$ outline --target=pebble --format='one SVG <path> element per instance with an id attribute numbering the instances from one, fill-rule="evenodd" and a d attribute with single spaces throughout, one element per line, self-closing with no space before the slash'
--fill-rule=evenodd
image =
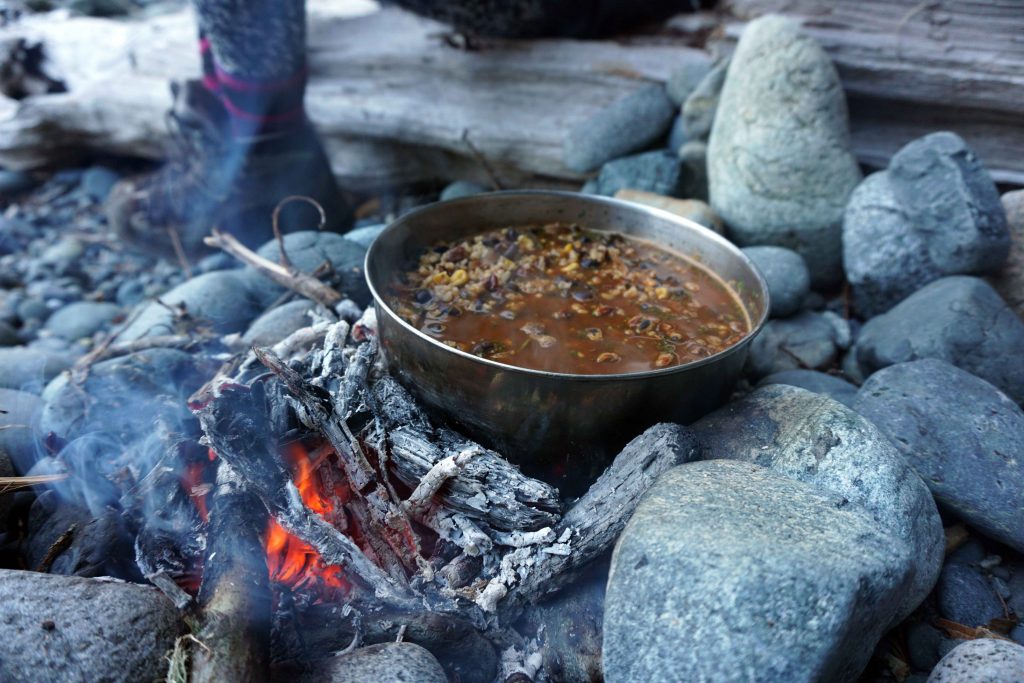
<path id="1" fill-rule="evenodd" d="M 707 144 L 703 141 L 689 140 L 679 148 L 678 153 L 688 179 L 689 197 L 707 202 L 709 200 L 707 171 Z"/>
<path id="2" fill-rule="evenodd" d="M 782 318 L 792 315 L 801 309 L 810 290 L 810 275 L 804 259 L 796 252 L 782 247 L 766 246 L 744 247 L 743 252 L 752 260 L 767 282 L 770 297 L 771 317 Z"/>
<path id="3" fill-rule="evenodd" d="M 682 105 L 681 113 L 684 129 L 687 139 L 706 141 L 711 132 L 722 89 L 725 82 L 730 60 L 726 59 L 709 70 L 686 98 Z"/>
<path id="4" fill-rule="evenodd" d="M 677 154 L 681 148 L 687 141 L 685 130 L 684 130 L 681 116 L 676 116 L 670 129 L 667 147 L 669 152 Z"/>
<path id="5" fill-rule="evenodd" d="M 906 630 L 907 660 L 912 668 L 928 672 L 936 665 L 941 658 L 939 649 L 944 637 L 941 632 L 928 624 L 920 621 L 914 621 Z"/>
<path id="6" fill-rule="evenodd" d="M 364 250 L 368 250 L 370 246 L 376 238 L 385 228 L 387 224 L 375 224 L 356 228 L 344 234 L 345 238 L 361 246 Z"/>
<path id="7" fill-rule="evenodd" d="M 19 193 L 27 191 L 35 186 L 37 182 L 28 172 L 0 169 L 0 197 L 7 198 Z"/>
<path id="8" fill-rule="evenodd" d="M 566 166 L 573 171 L 584 173 L 598 168 L 604 163 L 648 147 L 667 133 L 676 112 L 676 107 L 660 84 L 649 84 L 627 95 L 596 112 L 586 120 L 577 124 L 569 132 L 564 142 L 563 155 Z"/>
<path id="9" fill-rule="evenodd" d="M 796 369 L 771 374 L 765 377 L 759 382 L 757 386 L 765 386 L 773 384 L 780 384 L 799 387 L 815 393 L 827 396 L 850 408 L 854 408 L 854 401 L 858 390 L 857 386 L 837 376 L 813 370 Z"/>
<path id="10" fill-rule="evenodd" d="M 983 638 L 963 642 L 944 657 L 930 674 L 927 683 L 1020 683 L 1024 676 L 1024 647 L 1002 640 Z"/>
<path id="11" fill-rule="evenodd" d="M 54 334 L 67 340 L 72 341 L 91 336 L 97 332 L 105 328 L 122 314 L 121 308 L 116 304 L 101 302 L 79 301 L 60 308 L 46 320 L 45 328 Z"/>
<path id="12" fill-rule="evenodd" d="M 832 399 L 792 386 L 773 385 L 762 387 L 696 422 L 693 426 L 701 446 L 703 459 L 730 459 L 755 463 L 839 497 L 850 507 L 865 510 L 881 527 L 899 539 L 915 570 L 899 596 L 894 624 L 915 609 L 933 588 L 941 568 L 945 543 L 941 521 L 929 490 L 883 433 L 866 419 Z"/>
<path id="13" fill-rule="evenodd" d="M 378 683 L 448 683 L 448 678 L 440 664 L 429 651 L 418 645 L 404 643 L 385 643 L 358 648 L 349 653 L 340 655 L 316 664 L 311 670 L 288 678 L 296 683 L 352 683 L 358 681 Z"/>
<path id="14" fill-rule="evenodd" d="M 841 350 L 848 348 L 851 342 L 851 332 L 848 322 L 830 311 L 823 312 L 804 311 L 788 318 L 769 320 L 751 343 L 747 363 L 747 371 L 755 377 L 759 377 L 788 370 L 801 369 L 826 370 L 834 365 Z"/>
<path id="15" fill-rule="evenodd" d="M 4 623 L 4 638 L 0 640 L 0 679 L 7 681 L 101 681 L 118 682 L 163 680 L 167 672 L 166 653 L 173 648 L 176 637 L 185 630 L 172 603 L 157 588 L 106 579 L 91 579 L 13 570 L 0 570 L 0 623 Z"/>
<path id="16" fill-rule="evenodd" d="M 982 533 L 1024 553 L 1024 411 L 993 385 L 944 361 L 932 358 L 889 366 L 871 375 L 857 394 L 854 408 L 885 433 L 929 487 L 937 502 Z"/>
<path id="17" fill-rule="evenodd" d="M 969 627 L 986 626 L 991 620 L 1004 616 L 1003 604 L 987 579 L 977 568 L 962 563 L 948 563 L 943 569 L 936 588 L 939 610 L 944 618 Z"/>
<path id="18" fill-rule="evenodd" d="M 36 423 L 36 416 L 41 403 L 37 395 L 10 389 L 0 388 L 0 452 L 6 456 L 18 474 L 26 474 L 35 462 L 38 445 L 36 433 L 33 428 Z M 0 495 L 0 501 L 6 496 Z"/>
<path id="19" fill-rule="evenodd" d="M 709 205 L 699 200 L 691 199 L 680 199 L 638 190 L 624 189 L 618 191 L 614 194 L 615 198 L 626 200 L 665 210 L 695 222 L 719 234 L 724 233 L 724 227 L 721 220 Z"/>
<path id="20" fill-rule="evenodd" d="M 447 185 L 440 194 L 439 200 L 443 201 L 476 195 L 488 192 L 487 188 L 477 183 L 462 180 L 458 180 Z M 351 239 L 351 231 L 344 236 Z"/>
<path id="21" fill-rule="evenodd" d="M 797 22 L 777 15 L 766 15 L 748 23 L 734 53 L 723 88 L 708 147 L 708 174 L 711 203 L 729 227 L 729 235 L 741 246 L 768 244 L 792 248 L 805 258 L 815 287 L 837 283 L 842 277 L 841 222 L 848 197 L 862 177 L 851 150 L 845 99 L 835 68 L 819 44 L 801 31 Z"/>
<path id="22" fill-rule="evenodd" d="M 689 196 L 687 179 L 684 167 L 677 156 L 661 150 L 657 150 L 631 156 L 619 158 L 602 165 L 597 181 L 598 193 L 608 196 L 614 196 L 619 190 L 628 189 L 639 190 L 672 197 L 683 198 Z"/>
<path id="23" fill-rule="evenodd" d="M 72 360 L 67 353 L 59 353 L 21 346 L 0 347 L 0 388 L 28 391 L 32 393 L 39 393 L 43 386 L 72 364 Z"/>
<path id="24" fill-rule="evenodd" d="M 272 346 L 283 339 L 296 330 L 310 325 L 312 321 L 308 313 L 317 306 L 311 301 L 305 298 L 289 302 L 269 310 L 256 319 L 249 327 L 242 338 L 247 346 Z"/>
<path id="25" fill-rule="evenodd" d="M 19 345 L 21 341 L 16 330 L 6 321 L 0 320 L 0 347 L 9 347 Z"/>
<path id="26" fill-rule="evenodd" d="M 1015 312 L 1024 320 L 1024 190 L 1017 190 L 1002 194 L 1001 201 L 1006 214 L 1011 244 L 1008 257 L 1000 272 L 991 277 L 989 281 Z"/>
<path id="27" fill-rule="evenodd" d="M 17 314 L 19 319 L 24 322 L 36 320 L 41 322 L 46 320 L 51 311 L 44 300 L 33 297 L 22 300 L 17 307 Z"/>
<path id="28" fill-rule="evenodd" d="M 609 681 L 853 680 L 866 665 L 879 638 L 901 615 L 900 610 L 918 560 L 894 531 L 834 492 L 824 491 L 752 463 L 716 460 L 677 466 L 662 475 L 641 502 L 614 548 L 604 615 L 604 674 Z"/>
<path id="29" fill-rule="evenodd" d="M 665 90 L 668 96 L 677 107 L 681 107 L 689 97 L 703 81 L 711 70 L 712 66 L 710 62 L 702 59 L 696 60 L 687 61 L 671 72 L 666 82 Z"/>
<path id="30" fill-rule="evenodd" d="M 893 364 L 928 358 L 944 360 L 990 382 L 1019 404 L 1024 402 L 1024 363 L 1020 362 L 1024 346 L 1024 323 L 985 281 L 971 276 L 948 276 L 925 286 L 884 314 L 871 319 L 863 326 L 857 341 L 857 359 L 860 366 L 869 373 Z"/>
<path id="31" fill-rule="evenodd" d="M 101 203 L 105 201 L 114 185 L 120 180 L 120 175 L 115 171 L 109 168 L 101 166 L 94 166 L 87 170 L 81 178 L 80 185 L 83 192 L 97 203 Z"/>

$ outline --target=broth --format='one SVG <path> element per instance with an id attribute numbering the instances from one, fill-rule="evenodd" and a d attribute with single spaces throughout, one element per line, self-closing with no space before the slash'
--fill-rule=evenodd
<path id="1" fill-rule="evenodd" d="M 577 225 L 559 224 L 492 230 L 452 243 L 438 244 L 422 253 L 418 262 L 391 288 L 389 304 L 407 323 L 450 346 L 495 361 L 526 368 L 573 374 L 612 374 L 640 372 L 692 362 L 728 348 L 750 334 L 750 321 L 736 295 L 718 278 L 696 262 L 643 240 L 614 233 L 585 230 Z"/>

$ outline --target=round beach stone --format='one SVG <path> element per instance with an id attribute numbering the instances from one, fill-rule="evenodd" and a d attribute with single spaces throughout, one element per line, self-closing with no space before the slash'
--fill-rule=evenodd
<path id="1" fill-rule="evenodd" d="M 677 109 L 660 84 L 649 84 L 627 95 L 596 112 L 586 120 L 579 123 L 569 131 L 564 144 L 563 155 L 566 166 L 571 170 L 583 173 L 596 169 L 606 162 L 646 148 L 665 135 L 671 125 Z"/>
<path id="2" fill-rule="evenodd" d="M 639 190 L 656 194 L 680 198 L 687 197 L 687 179 L 684 167 L 677 155 L 661 150 L 657 150 L 627 157 L 618 158 L 603 165 L 597 180 L 598 194 L 612 196 L 624 189 Z"/>
<path id="3" fill-rule="evenodd" d="M 986 577 L 976 567 L 962 563 L 947 563 L 942 570 L 936 589 L 939 610 L 944 618 L 969 627 L 985 626 L 994 619 L 1004 616 L 1003 604 Z"/>
<path id="4" fill-rule="evenodd" d="M 782 247 L 766 246 L 744 247 L 743 252 L 752 260 L 764 277 L 767 283 L 771 302 L 771 317 L 782 318 L 793 314 L 800 310 L 810 289 L 810 275 L 804 259 L 796 252 Z"/>
<path id="5" fill-rule="evenodd" d="M 0 348 L 0 388 L 28 391 L 32 393 L 39 393 L 47 383 L 72 364 L 73 360 L 69 354 L 22 346 Z"/>
<path id="6" fill-rule="evenodd" d="M 665 210 L 693 221 L 719 234 L 724 233 L 724 227 L 721 220 L 706 202 L 695 199 L 680 199 L 638 190 L 623 189 L 616 192 L 614 197 Z"/>
<path id="7" fill-rule="evenodd" d="M 948 276 L 925 286 L 884 314 L 871 319 L 863 327 L 857 339 L 857 360 L 860 367 L 869 373 L 894 364 L 927 358 L 944 360 L 990 382 L 1019 404 L 1024 402 L 1024 323 L 985 281 L 971 276 Z"/>
<path id="8" fill-rule="evenodd" d="M 289 678 L 297 683 L 353 683 L 358 681 L 378 683 L 448 683 L 448 678 L 440 664 L 428 650 L 412 643 L 383 643 L 360 648 L 317 664 L 311 670 Z"/>
<path id="9" fill-rule="evenodd" d="M 973 527 L 992 538 L 1024 552 L 1024 410 L 991 384 L 946 362 L 934 358 L 893 365 L 870 375 L 857 395 L 854 408 L 877 426 L 898 449 L 929 487 L 937 501 Z"/>
<path id="10" fill-rule="evenodd" d="M 852 286 L 855 308 L 862 316 L 869 317 L 883 313 L 924 285 L 943 275 L 929 257 L 924 235 L 914 229 L 893 191 L 888 173 L 882 170 L 867 177 L 853 192 L 844 214 L 843 225 L 843 265 L 848 280 Z"/>
<path id="11" fill-rule="evenodd" d="M 0 640 L 0 679 L 7 681 L 100 681 L 112 683 L 163 680 L 167 672 L 166 653 L 172 649 L 176 638 L 185 629 L 173 604 L 156 588 L 106 579 L 91 579 L 13 570 L 0 570 L 0 622 L 4 627 L 4 638 Z"/>
<path id="12" fill-rule="evenodd" d="M 1024 646 L 1002 640 L 982 638 L 965 641 L 946 655 L 932 671 L 926 683 L 1019 683 L 1024 677 Z"/>
<path id="13" fill-rule="evenodd" d="M 729 63 L 727 59 L 712 68 L 695 87 L 683 103 L 681 113 L 684 132 L 688 140 L 707 140 L 712 128 L 722 89 L 725 82 Z"/>
<path id="14" fill-rule="evenodd" d="M 848 197 L 862 177 L 851 150 L 846 103 L 836 70 L 820 45 L 812 38 L 802 33 L 796 21 L 770 14 L 748 23 L 732 58 L 715 117 L 708 150 L 708 174 L 711 203 L 729 227 L 733 240 L 743 246 L 767 244 L 791 248 L 805 257 L 814 286 L 836 283 L 841 277 L 841 221 Z"/>
<path id="15" fill-rule="evenodd" d="M 281 305 L 266 312 L 253 322 L 243 336 L 242 340 L 246 345 L 271 346 L 280 341 L 296 330 L 309 325 L 312 321 L 308 314 L 316 307 L 315 303 L 307 299 L 299 299 Z"/>
<path id="16" fill-rule="evenodd" d="M 451 183 L 444 188 L 440 194 L 439 199 L 443 201 L 476 195 L 488 192 L 487 188 L 477 183 L 463 180 L 459 180 Z M 352 231 L 345 234 L 346 239 L 353 240 Z"/>
<path id="17" fill-rule="evenodd" d="M 853 384 L 837 376 L 818 371 L 802 369 L 795 369 L 771 374 L 761 380 L 757 386 L 777 384 L 799 387 L 815 393 L 827 396 L 839 402 L 848 407 L 853 407 L 858 388 Z"/>
<path id="18" fill-rule="evenodd" d="M 312 273 L 325 262 L 330 263 L 334 271 L 335 287 L 339 292 L 363 306 L 369 303 L 369 293 L 363 273 L 363 264 L 367 248 L 339 234 L 331 232 L 303 231 L 284 235 L 285 250 L 292 265 L 300 271 Z M 284 292 L 284 288 L 247 266 L 242 272 L 261 308 L 267 307 Z M 257 251 L 259 255 L 275 262 L 280 261 L 280 249 L 277 240 L 270 240 Z"/>
<path id="19" fill-rule="evenodd" d="M 914 571 L 910 582 L 901 593 L 895 610 L 896 622 L 909 614 L 931 592 L 941 568 L 944 550 L 943 528 L 935 504 L 925 484 L 880 430 L 863 417 L 830 398 L 791 386 L 772 385 L 759 388 L 693 424 L 705 459 L 725 459 L 752 462 L 840 497 L 849 506 L 865 510 L 879 525 L 901 539 Z"/>
<path id="20" fill-rule="evenodd" d="M 370 246 L 380 233 L 385 229 L 386 224 L 381 224 L 369 225 L 355 228 L 344 235 L 345 238 L 361 246 L 364 250 L 368 250 Z"/>
<path id="21" fill-rule="evenodd" d="M 1005 193 L 1000 199 L 1006 214 L 1011 245 L 1007 260 L 1000 271 L 988 280 L 996 290 L 1019 316 L 1024 320 L 1024 189 Z"/>
<path id="22" fill-rule="evenodd" d="M 829 311 L 824 312 L 804 311 L 788 318 L 769 320 L 751 343 L 746 368 L 755 377 L 796 369 L 826 369 L 834 364 L 840 351 L 849 347 L 851 342 L 851 331 L 848 321 Z"/>
<path id="23" fill-rule="evenodd" d="M 710 61 L 703 59 L 689 59 L 671 72 L 666 82 L 665 89 L 668 96 L 677 107 L 681 107 L 701 83 L 710 71 L 712 67 Z"/>
<path id="24" fill-rule="evenodd" d="M 1006 259 L 1010 244 L 1005 213 L 995 184 L 975 154 L 958 135 L 950 132 L 936 132 L 913 141 L 897 152 L 890 161 L 888 172 L 893 193 L 915 230 L 922 234 L 931 259 L 943 274 L 982 273 L 998 269 Z"/>
<path id="25" fill-rule="evenodd" d="M 80 301 L 64 306 L 48 318 L 44 327 L 65 340 L 73 341 L 83 338 L 90 337 L 95 333 L 106 327 L 123 313 L 121 309 L 117 304 L 101 302 Z"/>
<path id="26" fill-rule="evenodd" d="M 707 202 L 708 198 L 707 163 L 707 142 L 696 140 L 688 140 L 678 149 L 678 154 L 687 178 L 687 186 L 690 198 Z"/>
<path id="27" fill-rule="evenodd" d="M 662 474 L 644 498 L 618 540 L 613 555 L 604 613 L 604 670 L 608 681 L 851 681 L 858 676 L 887 627 L 899 619 L 902 601 L 914 578 L 917 558 L 898 533 L 837 493 L 819 489 L 748 462 L 717 460 L 680 465 Z"/>
<path id="28" fill-rule="evenodd" d="M 6 455 L 19 474 L 28 473 L 36 459 L 38 441 L 34 428 L 37 412 L 41 404 L 39 396 L 30 393 L 0 388 L 0 451 Z"/>

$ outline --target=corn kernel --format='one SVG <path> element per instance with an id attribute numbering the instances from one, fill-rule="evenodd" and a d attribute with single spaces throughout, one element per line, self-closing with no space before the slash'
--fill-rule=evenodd
<path id="1" fill-rule="evenodd" d="M 456 286 L 460 286 L 464 284 L 468 281 L 468 275 L 465 269 L 457 269 L 451 276 L 450 280 L 450 284 Z"/>
<path id="2" fill-rule="evenodd" d="M 665 299 L 668 297 L 669 293 L 668 289 L 665 287 L 656 287 L 654 291 L 655 295 L 658 299 Z"/>

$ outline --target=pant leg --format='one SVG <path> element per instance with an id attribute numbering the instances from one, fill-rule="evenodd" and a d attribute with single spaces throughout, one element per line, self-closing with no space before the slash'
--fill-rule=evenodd
<path id="1" fill-rule="evenodd" d="M 306 17 L 304 0 L 193 0 L 200 30 L 209 41 L 218 68 L 231 75 L 246 80 L 263 81 L 287 78 L 305 69 L 306 56 Z"/>

